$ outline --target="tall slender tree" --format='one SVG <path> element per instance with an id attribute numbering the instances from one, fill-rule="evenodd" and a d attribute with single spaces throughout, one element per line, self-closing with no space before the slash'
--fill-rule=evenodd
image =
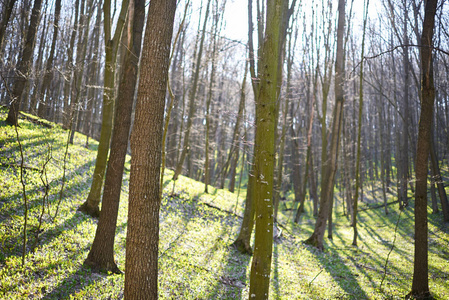
<path id="1" fill-rule="evenodd" d="M 358 198 L 359 194 L 360 176 L 360 167 L 361 145 L 361 141 L 362 119 L 364 98 L 363 97 L 363 80 L 364 76 L 363 69 L 363 63 L 365 47 L 365 38 L 367 18 L 369 4 L 369 0 L 367 0 L 364 6 L 364 18 L 363 25 L 361 57 L 362 62 L 360 66 L 359 87 L 359 103 L 358 122 L 357 145 L 356 170 L 355 181 L 356 179 L 355 190 L 354 202 L 353 211 L 353 226 L 354 230 L 353 239 L 353 245 L 357 247 L 357 234 L 358 236 L 357 227 Z"/>
<path id="2" fill-rule="evenodd" d="M 435 93 L 432 52 L 433 52 L 433 37 L 438 0 L 427 0 L 425 7 L 425 13 L 421 38 L 421 98 L 421 110 L 419 124 L 415 170 L 416 176 L 415 205 L 415 240 L 414 265 L 412 289 L 408 296 L 420 298 L 431 298 L 429 289 L 428 276 L 428 234 L 427 211 L 427 180 L 429 155 L 431 147 L 431 131 L 435 97 Z"/>
<path id="3" fill-rule="evenodd" d="M 48 56 L 45 69 L 44 77 L 41 89 L 41 101 L 39 107 L 41 112 L 41 116 L 49 118 L 48 117 L 50 110 L 50 104 L 49 98 L 52 93 L 47 93 L 51 82 L 53 78 L 53 74 L 52 70 L 57 39 L 58 39 L 59 29 L 59 23 L 61 8 L 61 0 L 55 0 L 55 9 L 53 25 L 53 33 L 52 42 L 49 55 Z M 45 113 L 43 112 L 45 107 Z"/>

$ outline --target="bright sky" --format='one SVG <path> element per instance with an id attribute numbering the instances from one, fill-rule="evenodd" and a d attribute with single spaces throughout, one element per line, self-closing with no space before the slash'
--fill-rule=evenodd
<path id="1" fill-rule="evenodd" d="M 224 35 L 231 39 L 238 40 L 246 44 L 248 39 L 248 20 L 247 15 L 248 13 L 247 6 L 248 0 L 228 0 L 226 6 L 224 17 L 226 24 Z"/>
<path id="2" fill-rule="evenodd" d="M 226 23 L 226 27 L 223 34 L 232 39 L 239 40 L 246 43 L 248 39 L 248 26 L 247 13 L 248 1 L 246 0 L 228 0 L 226 6 L 224 18 Z M 362 21 L 364 1 L 362 0 L 353 0 L 353 11 L 355 15 L 354 23 L 358 23 Z M 380 0 L 371 0 L 369 10 L 371 19 L 376 17 L 376 12 L 380 6 Z M 302 9 L 308 9 L 308 3 L 310 7 L 310 2 L 302 2 Z M 347 0 L 346 7 L 348 14 L 351 3 L 351 0 Z M 336 10 L 337 4 L 337 0 L 334 0 L 334 10 Z M 300 4 L 297 0 L 296 8 L 297 10 Z"/>

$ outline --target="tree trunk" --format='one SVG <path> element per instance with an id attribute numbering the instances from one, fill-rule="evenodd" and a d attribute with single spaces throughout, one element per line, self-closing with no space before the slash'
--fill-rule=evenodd
<path id="1" fill-rule="evenodd" d="M 432 120 L 434 107 L 435 91 L 433 73 L 432 50 L 433 43 L 432 43 L 436 11 L 438 0 L 428 0 L 425 6 L 425 13 L 421 41 L 422 46 L 421 51 L 421 70 L 422 76 L 421 80 L 422 84 L 421 91 L 421 113 L 419 123 L 417 148 L 415 169 L 416 177 L 415 204 L 415 240 L 414 267 L 412 289 L 409 296 L 416 297 L 426 297 L 430 298 L 428 279 L 428 234 L 427 211 L 427 185 L 428 163 L 429 155 L 431 147 L 431 136 Z"/>
<path id="2" fill-rule="evenodd" d="M 358 236 L 357 227 L 358 198 L 359 193 L 360 179 L 360 167 L 361 145 L 362 117 L 363 111 L 363 80 L 364 76 L 363 69 L 363 64 L 365 44 L 366 22 L 367 24 L 368 14 L 369 0 L 367 0 L 364 9 L 363 33 L 362 37 L 361 54 L 361 58 L 362 62 L 360 66 L 359 87 L 359 101 L 358 122 L 357 145 L 356 170 L 355 181 L 356 179 L 355 187 L 355 191 L 353 211 L 353 226 L 354 230 L 353 239 L 352 245 L 357 246 L 357 234 Z"/>
<path id="3" fill-rule="evenodd" d="M 67 79 L 65 79 L 64 88 L 63 111 L 63 129 L 69 129 L 71 120 L 71 112 L 69 102 L 73 77 L 73 66 L 72 68 L 73 60 L 73 52 L 75 44 L 76 35 L 78 31 L 77 29 L 79 20 L 78 21 L 79 9 L 79 0 L 75 0 L 75 12 L 73 28 L 71 30 L 71 36 L 69 44 L 67 51 L 67 56 L 68 56 L 66 64 L 66 70 L 65 70 L 68 75 L 66 75 Z"/>
<path id="4" fill-rule="evenodd" d="M 128 141 L 129 133 L 131 125 L 131 116 L 138 70 L 138 65 L 141 47 L 143 28 L 145 17 L 145 0 L 131 0 L 129 11 L 129 29 L 127 45 L 124 55 L 125 56 L 117 100 L 116 119 L 113 130 L 111 142 L 111 151 L 105 178 L 102 207 L 96 233 L 95 238 L 85 264 L 97 269 L 104 271 L 111 271 L 115 273 L 120 272 L 114 260 L 114 242 L 121 190 L 123 173 Z"/>
<path id="5" fill-rule="evenodd" d="M 158 248 L 159 236 L 160 180 L 161 152 L 165 99 L 168 75 L 170 49 L 176 5 L 176 0 L 152 0 L 149 5 L 149 9 L 143 48 L 137 101 L 134 126 L 131 137 L 131 147 L 132 151 L 127 235 L 126 242 L 126 266 L 124 299 L 158 299 Z"/>
<path id="6" fill-rule="evenodd" d="M 112 132 L 115 94 L 114 96 L 114 88 L 116 68 L 117 52 L 128 8 L 129 0 L 123 1 L 115 33 L 113 37 L 111 35 L 111 21 L 110 11 L 111 5 L 110 0 L 104 2 L 104 20 L 105 42 L 105 66 L 103 103 L 102 120 L 100 138 L 91 188 L 87 200 L 80 206 L 79 210 L 94 217 L 99 217 L 99 206 L 109 149 L 110 139 Z"/>
<path id="7" fill-rule="evenodd" d="M 31 69 L 32 63 L 33 54 L 35 43 L 35 39 L 37 30 L 41 8 L 42 0 L 35 0 L 34 3 L 28 28 L 24 47 L 20 55 L 19 61 L 17 65 L 17 76 L 14 83 L 12 91 L 12 102 L 7 117 L 6 122 L 11 125 L 18 125 L 18 118 L 20 103 L 23 91 L 25 87 Z"/>

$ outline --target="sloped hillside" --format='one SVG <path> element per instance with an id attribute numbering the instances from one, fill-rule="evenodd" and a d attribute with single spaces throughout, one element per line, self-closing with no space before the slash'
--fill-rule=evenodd
<path id="1" fill-rule="evenodd" d="M 37 124 L 34 118 L 21 119 L 18 133 L 24 158 L 23 185 L 21 178 L 21 153 L 15 129 L 4 123 L 6 112 L 3 108 L 0 113 L 0 180 L 2 184 L 0 200 L 0 299 L 123 299 L 124 275 L 94 273 L 82 265 L 94 237 L 97 221 L 78 212 L 77 208 L 84 202 L 89 191 L 97 143 L 91 139 L 86 149 L 86 137 L 76 133 L 74 144 L 67 147 L 67 132 L 55 124 Z M 339 211 L 334 212 L 334 240 L 326 240 L 326 251 L 320 252 L 301 243 L 313 230 L 314 220 L 309 206 L 299 225 L 290 223 L 292 202 L 287 199 L 281 205 L 280 229 L 282 233 L 274 245 L 270 295 L 271 299 L 400 299 L 410 290 L 413 265 L 413 207 L 399 213 L 392 211 L 387 217 L 379 207 L 360 211 L 359 248 L 351 247 L 352 231 L 348 219 Z M 161 214 L 159 256 L 159 294 L 161 299 L 248 299 L 250 256 L 240 254 L 230 245 L 238 232 L 243 212 L 244 191 L 233 193 L 223 190 L 212 190 L 210 194 L 203 194 L 203 184 L 181 176 L 174 187 L 170 171 L 166 170 Z M 430 289 L 438 299 L 449 299 L 449 236 L 447 226 L 441 223 L 441 215 L 429 215 L 430 263 Z M 129 166 L 128 158 L 117 226 L 115 254 L 119 268 L 125 272 L 125 245 Z M 25 213 L 27 217 L 25 260 L 22 268 Z M 26 206 L 22 192 L 26 193 Z"/>

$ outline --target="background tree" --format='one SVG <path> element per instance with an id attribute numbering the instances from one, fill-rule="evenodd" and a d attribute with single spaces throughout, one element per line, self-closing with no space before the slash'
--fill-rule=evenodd
<path id="1" fill-rule="evenodd" d="M 323 169 L 322 176 L 322 188 L 320 198 L 320 206 L 318 216 L 313 234 L 305 242 L 322 250 L 324 233 L 332 206 L 332 202 L 333 192 L 339 152 L 339 144 L 341 129 L 344 98 L 343 90 L 344 78 L 344 65 L 343 38 L 345 23 L 345 0 L 339 0 L 338 9 L 337 46 L 335 68 L 335 95 L 336 101 L 333 114 L 331 138 L 329 150 L 329 161 L 321 161 L 327 166 Z"/>
<path id="2" fill-rule="evenodd" d="M 28 28 L 27 31 L 25 44 L 21 53 L 17 68 L 14 84 L 12 91 L 12 95 L 11 104 L 6 122 L 12 125 L 18 125 L 18 120 L 19 108 L 23 91 L 27 82 L 31 68 L 32 64 L 33 53 L 35 44 L 35 40 L 39 19 L 42 1 L 40 0 L 35 0 L 34 3 Z"/>

